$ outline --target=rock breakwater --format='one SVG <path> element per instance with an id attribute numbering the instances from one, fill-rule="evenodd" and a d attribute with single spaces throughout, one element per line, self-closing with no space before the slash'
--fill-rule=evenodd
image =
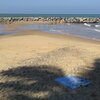
<path id="1" fill-rule="evenodd" d="M 56 24 L 69 23 L 96 23 L 100 22 L 100 18 L 91 18 L 77 17 L 45 17 L 47 18 L 43 17 L 1 17 L 0 19 L 0 23 L 3 24 L 10 23 L 8 24 L 15 22 L 19 22 L 24 21 L 24 22 L 28 21 L 26 22 L 30 21 L 34 22 L 38 22 L 42 21 L 43 22 L 47 22 L 52 24 Z"/>

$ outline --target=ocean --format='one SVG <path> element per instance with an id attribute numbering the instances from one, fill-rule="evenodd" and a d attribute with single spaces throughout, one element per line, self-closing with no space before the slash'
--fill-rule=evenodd
<path id="1" fill-rule="evenodd" d="M 99 17 L 100 19 L 100 14 L 0 14 L 0 17 L 89 17 L 98 18 Z"/>

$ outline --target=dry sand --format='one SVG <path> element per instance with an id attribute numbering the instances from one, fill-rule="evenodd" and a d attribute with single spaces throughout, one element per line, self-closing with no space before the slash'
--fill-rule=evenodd
<path id="1" fill-rule="evenodd" d="M 12 35 L 1 36 L 0 39 L 0 70 L 4 70 L 24 63 L 24 61 L 27 62 L 33 58 L 37 58 L 41 56 L 41 60 L 42 59 L 42 56 L 47 56 L 45 55 L 53 56 L 53 58 L 52 59 L 48 58 L 45 62 L 44 64 L 48 63 L 47 62 L 47 61 L 51 62 L 48 64 L 52 65 L 63 67 L 68 67 L 67 69 L 75 67 L 75 68 L 81 66 L 89 65 L 96 59 L 100 58 L 100 42 L 74 37 L 69 36 L 52 34 L 40 32 L 38 31 L 26 30 L 28 31 L 22 31 L 16 34 Z M 41 62 L 36 62 L 36 63 L 40 63 Z M 49 55 L 50 54 L 52 55 Z M 57 60 L 59 61 L 56 61 Z"/>
<path id="2" fill-rule="evenodd" d="M 1 36 L 0 39 L 0 92 L 1 100 L 35 100 L 39 99 L 40 100 L 44 99 L 47 100 L 47 99 L 54 100 L 62 100 L 60 99 L 67 100 L 99 100 L 100 98 L 99 94 L 100 92 L 100 85 L 99 87 L 100 79 L 100 48 L 100 42 L 86 39 L 79 38 L 71 36 L 60 35 L 52 34 L 36 31 L 30 30 L 28 30 L 24 31 L 20 31 L 19 33 L 12 35 Z M 85 87 L 74 92 L 70 92 L 66 89 L 61 86 L 57 85 L 56 85 L 50 81 L 55 78 L 61 76 L 70 75 L 68 74 L 74 75 L 78 75 L 86 77 L 92 80 L 93 84 L 88 87 Z M 45 83 L 41 83 L 42 80 Z M 15 24 L 14 27 L 16 26 Z"/>

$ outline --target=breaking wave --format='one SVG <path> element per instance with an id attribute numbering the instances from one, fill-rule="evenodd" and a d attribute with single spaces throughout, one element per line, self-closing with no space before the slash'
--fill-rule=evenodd
<path id="1" fill-rule="evenodd" d="M 93 29 L 97 32 L 100 32 L 100 30 L 98 29 Z"/>
<path id="2" fill-rule="evenodd" d="M 100 25 L 98 24 L 92 24 L 84 23 L 85 26 L 91 27 L 100 28 Z"/>
<path id="3" fill-rule="evenodd" d="M 84 23 L 85 26 L 91 27 L 91 24 Z"/>

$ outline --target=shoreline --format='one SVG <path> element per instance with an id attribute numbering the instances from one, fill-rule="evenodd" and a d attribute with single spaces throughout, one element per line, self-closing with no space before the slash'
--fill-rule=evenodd
<path id="1" fill-rule="evenodd" d="M 62 33 L 64 34 L 59 34 L 55 33 L 45 32 L 38 30 L 28 30 L 30 31 L 34 31 L 32 32 L 37 31 L 43 33 L 47 33 L 44 35 L 49 34 L 56 37 L 60 36 L 64 38 L 65 37 L 69 37 L 79 39 L 77 40 L 89 41 L 93 43 L 93 42 L 96 43 L 100 43 L 100 40 L 96 39 L 93 39 L 84 37 L 77 35 L 71 35 L 70 33 L 66 34 Z M 49 23 L 44 23 L 41 21 L 40 23 L 38 22 L 31 22 L 33 21 L 26 22 L 22 21 L 24 22 L 17 22 L 10 24 L 5 24 L 6 27 L 5 31 L 9 31 L 10 32 L 11 31 L 16 31 L 16 28 L 17 26 L 21 26 L 29 24 L 48 24 Z M 19 34 L 17 33 L 19 32 L 15 33 L 17 32 L 13 33 L 15 34 L 11 33 L 13 34 L 9 34 L 1 35 L 0 37 L 4 36 L 8 37 L 6 36 L 11 36 Z M 23 31 L 24 31 L 24 30 L 23 29 Z M 22 34 L 21 33 L 21 35 L 22 35 Z"/>
<path id="2" fill-rule="evenodd" d="M 39 34 L 35 34 L 36 35 L 38 35 L 43 36 L 41 35 L 46 36 L 48 36 L 56 38 L 65 39 L 69 38 L 74 39 L 78 41 L 87 42 L 93 43 L 97 43 L 100 44 L 100 40 L 92 39 L 79 36 L 72 35 L 68 34 L 59 34 L 55 33 L 45 32 L 37 30 L 23 30 L 23 31 L 16 33 L 6 34 L 2 35 L 1 33 L 0 38 L 6 38 L 4 37 L 8 38 L 6 37 L 18 36 L 31 35 L 35 35 L 33 34 L 27 34 L 29 33 L 25 34 L 27 33 L 24 34 L 23 32 L 29 31 L 34 32 L 39 32 Z M 21 32 L 22 32 L 23 33 L 21 33 Z"/>
<path id="3" fill-rule="evenodd" d="M 36 52 L 35 54 L 34 50 L 38 53 L 46 52 L 51 51 L 57 48 L 61 48 L 65 47 L 72 48 L 75 46 L 75 48 L 79 48 L 84 50 L 86 49 L 90 49 L 90 51 L 94 51 L 96 48 L 97 50 L 97 52 L 95 52 L 94 53 L 95 56 L 95 53 L 98 53 L 99 48 L 100 44 L 100 42 L 98 41 L 90 40 L 68 35 L 56 34 L 51 34 L 47 32 L 44 32 L 32 30 L 24 30 L 26 31 L 21 31 L 15 34 L 11 34 L 3 36 L 0 36 L 0 42 L 1 54 L 0 52 L 1 56 L 3 57 L 2 55 L 4 55 L 4 59 L 2 58 L 1 60 L 0 58 L 1 63 L 2 62 L 1 64 L 2 66 L 4 66 L 5 66 L 4 68 L 2 67 L 0 68 L 1 69 L 3 68 L 4 69 L 6 68 L 6 64 L 7 62 L 8 64 L 8 67 L 7 68 L 17 66 L 16 64 L 19 62 L 21 63 L 22 61 L 26 59 L 30 59 L 32 56 L 30 52 L 28 51 L 32 50 L 32 54 L 33 52 L 34 56 L 36 56 Z M 17 61 L 16 59 L 15 64 L 13 61 L 13 56 L 16 56 Z M 11 56 L 11 57 L 10 61 L 6 59 L 10 56 Z M 28 53 L 30 54 L 26 56 L 25 56 L 25 52 Z M 21 57 L 22 55 L 26 57 Z M 90 47 L 90 48 L 87 47 L 91 46 Z M 2 63 L 5 64 L 3 65 L 2 64 Z M 11 63 L 10 66 L 9 63 L 10 63 Z M 92 48 L 93 50 L 91 50 Z M 9 51 L 9 55 L 8 53 Z M 6 56 L 7 58 L 5 58 Z M 98 47 L 95 47 L 96 46 Z M 26 48 L 27 47 L 29 48 Z M 44 49 L 45 48 L 47 49 Z M 19 55 L 16 55 L 17 54 Z M 2 60 L 3 59 L 3 62 Z M 14 66 L 13 64 L 14 63 Z"/>

